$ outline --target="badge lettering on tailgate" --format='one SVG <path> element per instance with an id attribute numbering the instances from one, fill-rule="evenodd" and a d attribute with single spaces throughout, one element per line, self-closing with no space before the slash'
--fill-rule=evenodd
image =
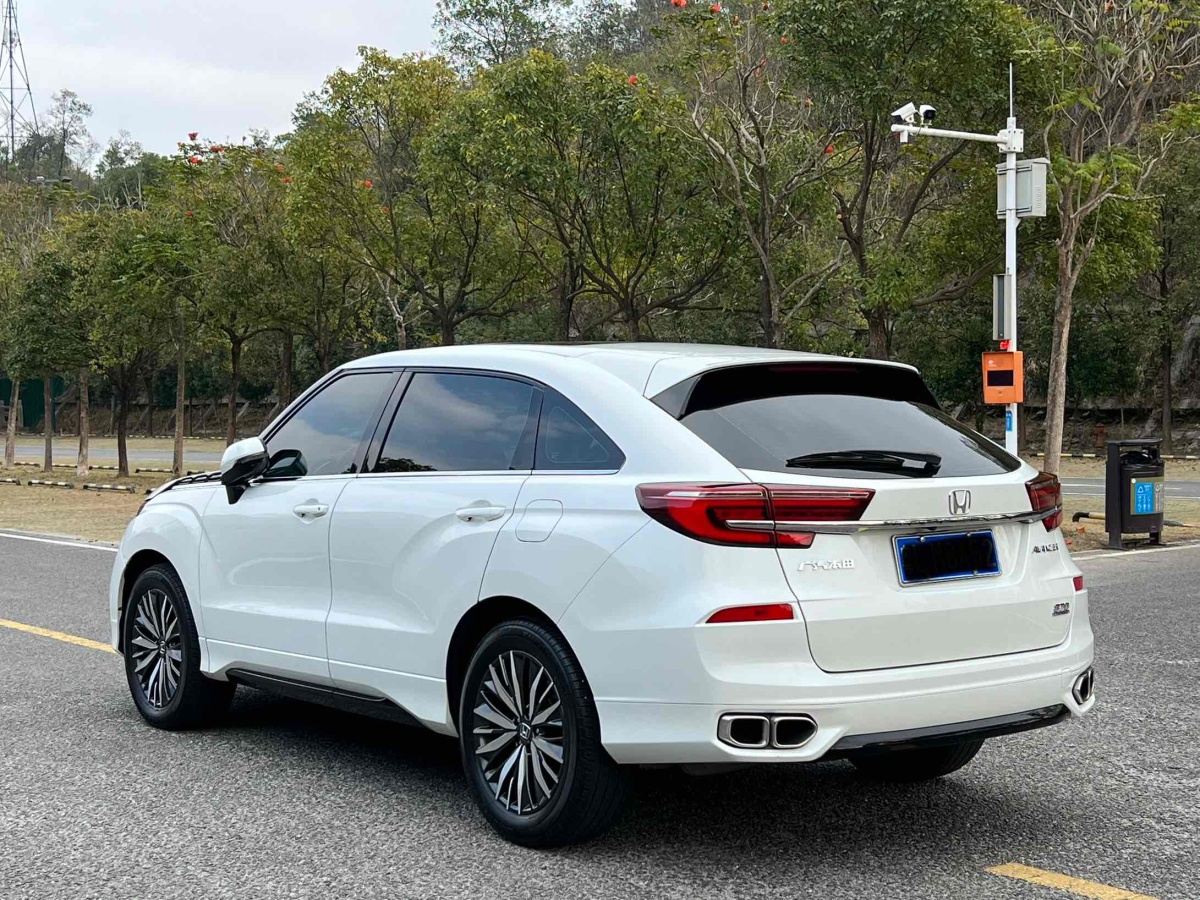
<path id="1" fill-rule="evenodd" d="M 824 571 L 851 569 L 855 568 L 854 559 L 843 559 L 841 560 L 814 560 L 802 562 L 799 567 L 799 571 L 803 572 L 807 570 Z"/>
<path id="2" fill-rule="evenodd" d="M 1070 614 L 1070 602 L 1060 602 L 1055 604 L 1052 615 L 1055 617 Z"/>

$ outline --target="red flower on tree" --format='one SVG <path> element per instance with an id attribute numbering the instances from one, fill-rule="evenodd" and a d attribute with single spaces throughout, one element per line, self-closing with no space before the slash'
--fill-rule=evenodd
<path id="1" fill-rule="evenodd" d="M 369 189 L 373 187 L 373 182 L 370 180 L 363 180 L 359 182 L 361 186 Z"/>
<path id="2" fill-rule="evenodd" d="M 634 74 L 629 76 L 628 80 L 628 84 L 632 86 L 637 86 L 639 82 L 637 75 Z"/>
<path id="3" fill-rule="evenodd" d="M 832 145 L 827 145 L 825 149 L 825 154 L 833 154 L 835 151 L 835 147 Z"/>
<path id="4" fill-rule="evenodd" d="M 687 0 L 672 0 L 672 5 L 677 8 L 684 8 L 687 4 Z"/>
<path id="5" fill-rule="evenodd" d="M 281 164 L 276 164 L 275 167 L 276 171 L 281 172 L 285 171 L 285 167 Z"/>
<path id="6" fill-rule="evenodd" d="M 720 3 L 715 3 L 710 6 L 710 12 L 714 14 L 718 14 L 722 12 L 722 8 Z"/>
<path id="7" fill-rule="evenodd" d="M 190 141 L 196 141 L 199 132 L 189 132 L 188 135 Z"/>
<path id="8" fill-rule="evenodd" d="M 289 184 L 293 183 L 293 178 L 288 176 L 286 176 L 280 179 L 283 184 Z"/>
<path id="9" fill-rule="evenodd" d="M 191 210 L 186 210 L 185 213 L 185 217 L 191 218 L 194 217 L 194 212 Z"/>
<path id="10" fill-rule="evenodd" d="M 197 156 L 193 155 L 188 158 L 189 164 L 194 165 L 199 165 L 202 160 Z"/>

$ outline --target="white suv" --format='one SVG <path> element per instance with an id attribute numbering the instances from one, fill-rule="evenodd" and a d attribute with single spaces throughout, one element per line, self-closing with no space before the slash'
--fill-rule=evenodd
<path id="1" fill-rule="evenodd" d="M 158 728 L 184 728 L 213 721 L 239 684 L 416 724 L 459 739 L 465 771 L 484 814 L 501 835 L 528 846 L 560 845 L 598 834 L 616 819 L 626 794 L 623 766 L 642 764 L 718 765 L 847 759 L 870 777 L 911 780 L 938 777 L 966 765 L 987 738 L 1055 723 L 1091 708 L 1093 641 L 1082 578 L 1063 544 L 1059 485 L 944 414 L 914 369 L 894 364 L 716 345 L 455 346 L 387 354 L 351 362 L 312 386 L 261 435 L 228 447 L 219 473 L 176 480 L 151 496 L 124 536 L 111 581 L 111 634 L 140 714 Z"/>

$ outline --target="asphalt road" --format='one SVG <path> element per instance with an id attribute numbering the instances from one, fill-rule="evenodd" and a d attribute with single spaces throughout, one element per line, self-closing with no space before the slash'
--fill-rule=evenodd
<path id="1" fill-rule="evenodd" d="M 901 787 L 863 783 L 846 763 L 764 767 L 700 779 L 661 769 L 637 773 L 638 795 L 626 818 L 609 836 L 586 846 L 551 852 L 528 851 L 503 843 L 484 826 L 462 779 L 454 744 L 447 739 L 240 690 L 227 723 L 210 731 L 174 734 L 145 727 L 128 699 L 117 655 L 0 626 L 0 898 L 165 897 L 609 898 L 810 897 L 825 900 L 927 900 L 1002 898 L 1061 900 L 1073 895 L 984 871 L 1013 861 L 1163 899 L 1200 897 L 1200 703 L 1200 547 L 1090 559 L 1083 562 L 1099 644 L 1097 712 L 1083 721 L 992 741 L 970 767 L 938 783 Z M 106 594 L 110 552 L 0 538 L 0 618 L 107 641 Z"/>
<path id="2" fill-rule="evenodd" d="M 172 449 L 144 449 L 131 447 L 126 450 L 130 462 L 171 460 L 172 456 Z M 189 463 L 219 463 L 224 449 L 223 444 L 213 443 L 214 450 L 195 450 L 187 447 L 184 459 Z M 73 462 L 76 458 L 78 447 L 76 439 L 63 439 L 56 438 L 53 442 L 53 458 L 55 462 Z M 22 460 L 42 461 L 44 452 L 44 442 L 40 440 L 32 440 L 23 439 L 17 441 L 17 458 Z M 114 462 L 118 459 L 116 447 L 101 447 L 91 446 L 89 450 L 89 459 L 93 462 Z"/>
<path id="3" fill-rule="evenodd" d="M 1105 493 L 1105 480 L 1100 478 L 1068 477 L 1062 476 L 1062 489 L 1064 494 L 1071 495 L 1104 497 Z M 1200 481 L 1192 480 L 1175 480 L 1168 476 L 1165 481 L 1164 487 L 1169 499 L 1200 499 Z"/>

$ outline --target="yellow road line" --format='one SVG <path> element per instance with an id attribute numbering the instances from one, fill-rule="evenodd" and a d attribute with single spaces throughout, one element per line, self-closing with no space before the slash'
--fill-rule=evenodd
<path id="1" fill-rule="evenodd" d="M 1025 881 L 1030 883 L 1063 891 L 1094 900 L 1156 900 L 1156 898 L 1118 888 L 1016 863 L 1009 863 L 989 868 L 986 871 L 992 874 Z"/>
<path id="2" fill-rule="evenodd" d="M 105 643 L 66 633 L 5 619 L 0 619 L 0 627 L 7 628 L 57 640 L 79 646 L 111 653 L 115 652 L 111 646 Z"/>

